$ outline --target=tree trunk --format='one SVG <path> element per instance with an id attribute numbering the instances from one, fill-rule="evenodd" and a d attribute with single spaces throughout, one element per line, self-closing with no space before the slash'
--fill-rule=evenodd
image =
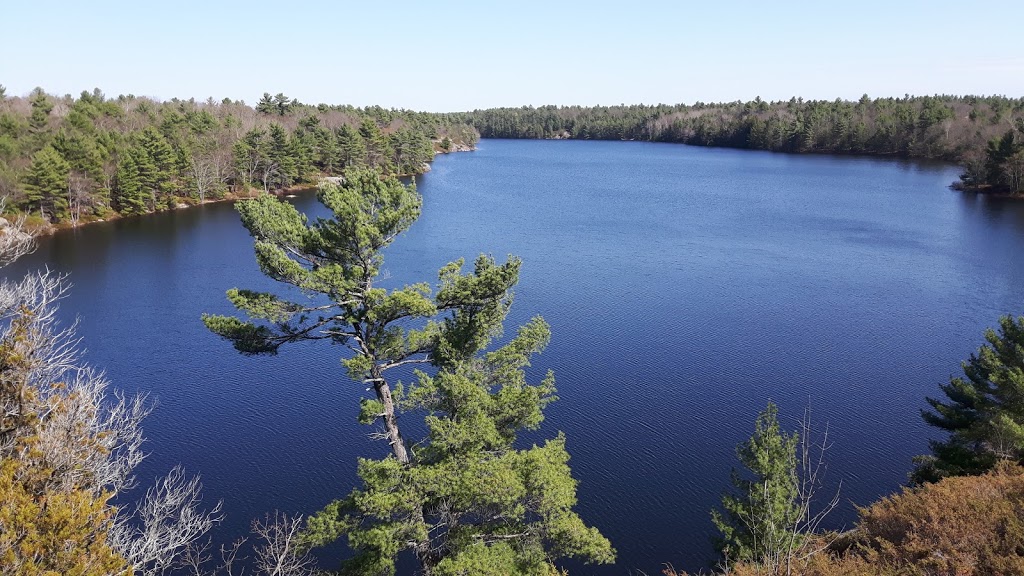
<path id="1" fill-rule="evenodd" d="M 378 400 L 383 404 L 383 414 L 380 418 L 384 421 L 385 431 L 391 448 L 396 457 L 402 464 L 407 465 L 412 461 L 398 426 L 394 402 L 390 387 L 377 367 L 374 367 L 371 373 L 371 378 Z"/>
<path id="2" fill-rule="evenodd" d="M 407 466 L 411 464 L 411 454 L 406 445 L 397 423 L 394 400 L 389 385 L 383 377 L 379 369 L 375 366 L 371 371 L 371 378 L 378 400 L 383 404 L 383 413 L 381 417 L 384 423 L 386 434 L 393 452 L 399 462 Z M 417 542 L 413 545 L 413 549 L 423 574 L 429 576 L 438 559 L 431 552 L 431 541 L 428 535 L 426 540 Z M 412 511 L 412 521 L 427 528 L 424 510 L 418 507 Z"/>

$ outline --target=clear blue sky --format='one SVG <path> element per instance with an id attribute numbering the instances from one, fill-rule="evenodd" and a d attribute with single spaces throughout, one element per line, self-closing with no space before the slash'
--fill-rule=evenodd
<path id="1" fill-rule="evenodd" d="M 180 0 L 176 1 L 10 1 L 0 8 L 5 48 L 0 64 L 0 81 L 12 96 L 25 94 L 38 85 L 58 95 L 98 87 L 111 96 L 130 93 L 161 98 L 231 98 L 253 103 L 264 92 L 283 92 L 302 101 L 451 111 L 509 105 L 655 103 L 763 99 L 824 98 L 946 93 L 1024 96 L 1024 1 L 889 1 L 831 2 L 735 1 L 517 2 L 341 2 Z"/>

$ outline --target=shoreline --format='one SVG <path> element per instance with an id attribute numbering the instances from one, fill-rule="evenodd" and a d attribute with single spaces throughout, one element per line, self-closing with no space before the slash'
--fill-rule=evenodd
<path id="1" fill-rule="evenodd" d="M 317 189 L 318 184 L 308 182 L 272 191 L 251 188 L 248 193 L 240 192 L 229 192 L 223 197 L 179 204 L 173 208 L 125 216 L 115 212 L 111 217 L 80 222 L 76 225 L 66 222 L 35 227 L 28 232 L 33 238 L 51 236 L 61 231 L 78 229 L 92 224 L 105 223 L 126 218 L 144 217 L 153 214 L 188 209 L 216 203 L 231 202 L 258 197 L 267 193 L 280 198 Z M 735 150 L 768 152 L 790 155 L 824 155 L 872 158 L 880 159 L 952 163 L 946 160 L 923 157 L 912 157 L 892 155 L 866 154 L 853 154 L 838 152 L 784 152 L 747 148 L 696 145 L 679 142 L 643 140 L 609 139 L 595 139 L 591 141 L 624 142 L 638 142 L 690 146 L 702 148 L 722 148 Z M 950 190 L 979 197 L 994 198 L 1015 201 L 1024 201 L 1024 195 L 986 189 L 957 187 L 958 182 L 954 182 L 947 186 Z M 477 150 L 476 146 L 470 147 L 458 145 L 447 151 L 435 150 L 435 156 L 460 152 L 471 152 Z M 534 141 L 555 140 L 567 141 L 576 140 L 586 141 L 590 139 L 554 138 L 485 138 L 497 140 L 530 140 Z M 427 174 L 431 171 L 430 163 L 425 163 L 425 169 L 422 173 L 408 174 L 398 174 L 399 178 L 413 178 Z M 330 179 L 337 176 L 323 176 Z"/>
<path id="2" fill-rule="evenodd" d="M 189 209 L 215 203 L 230 202 L 257 197 L 268 192 L 258 190 L 249 194 L 230 192 L 223 197 L 178 204 L 173 208 L 148 212 L 140 214 L 122 215 L 116 212 L 107 218 L 100 218 L 75 224 L 64 222 L 36 227 L 28 232 L 33 237 L 40 237 L 49 236 L 65 230 L 74 230 L 94 224 L 107 223 L 123 219 L 143 217 L 155 214 Z M 274 195 L 281 195 L 316 187 L 308 185 L 301 185 L 268 193 Z"/>
<path id="3" fill-rule="evenodd" d="M 258 197 L 267 194 L 281 198 L 298 193 L 317 189 L 318 183 L 306 182 L 281 189 L 269 191 L 258 189 L 250 189 L 249 193 L 241 192 L 228 192 L 223 197 L 180 203 L 172 208 L 125 216 L 115 212 L 107 218 L 100 218 L 74 224 L 67 222 L 37 226 L 27 232 L 34 238 L 51 236 L 59 232 L 67 230 L 74 230 L 94 224 L 111 222 L 127 218 L 145 217 L 154 214 L 188 209 L 216 203 L 231 202 Z M 435 150 L 435 156 L 460 152 L 470 152 L 475 151 L 476 147 L 469 147 L 462 145 L 457 145 L 447 152 L 442 150 Z M 430 163 L 424 163 L 426 168 L 422 173 L 396 175 L 401 178 L 422 176 L 430 171 Z M 336 176 L 323 176 L 319 179 L 335 178 Z"/>

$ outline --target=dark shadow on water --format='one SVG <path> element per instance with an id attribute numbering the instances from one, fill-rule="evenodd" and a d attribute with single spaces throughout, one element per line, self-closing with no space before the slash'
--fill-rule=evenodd
<path id="1" fill-rule="evenodd" d="M 961 197 L 961 203 L 967 211 L 981 215 L 990 223 L 994 225 L 1010 225 L 1024 230 L 1024 198 L 1017 198 L 965 191 L 954 191 L 954 193 Z"/>

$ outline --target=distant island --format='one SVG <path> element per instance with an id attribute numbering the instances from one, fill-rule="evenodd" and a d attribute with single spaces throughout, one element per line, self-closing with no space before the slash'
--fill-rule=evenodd
<path id="1" fill-rule="evenodd" d="M 108 98 L 98 89 L 75 96 L 52 96 L 39 87 L 26 97 L 9 96 L 0 85 L 0 193 L 6 214 L 25 216 L 29 228 L 44 232 L 53 228 L 313 185 L 321 178 L 338 175 L 345 168 L 364 166 L 400 176 L 425 173 L 434 154 L 473 149 L 480 138 L 634 140 L 798 153 L 856 154 L 940 160 L 960 163 L 965 171 L 954 187 L 964 190 L 1011 195 L 1024 194 L 1024 100 L 995 96 L 935 96 L 824 101 L 798 99 L 685 105 L 553 106 L 489 109 L 458 113 L 429 113 L 380 108 L 301 103 L 282 94 L 265 93 L 255 106 L 232 100 L 158 100 L 130 95 Z"/>

